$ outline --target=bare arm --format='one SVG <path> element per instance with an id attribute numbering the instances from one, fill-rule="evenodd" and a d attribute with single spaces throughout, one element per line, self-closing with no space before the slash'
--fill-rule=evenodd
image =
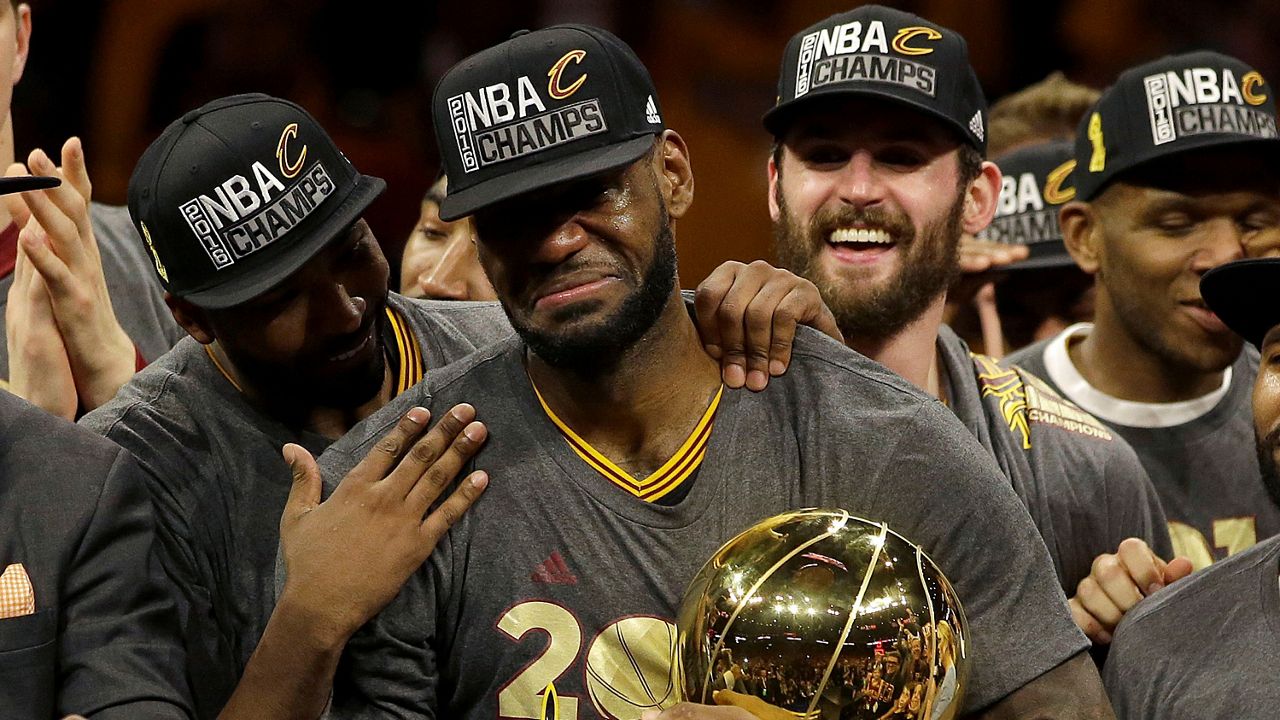
<path id="1" fill-rule="evenodd" d="M 1095 666 L 1086 652 L 1081 652 L 981 712 L 968 716 L 976 720 L 1115 720 L 1115 716 L 1107 698 Z"/>

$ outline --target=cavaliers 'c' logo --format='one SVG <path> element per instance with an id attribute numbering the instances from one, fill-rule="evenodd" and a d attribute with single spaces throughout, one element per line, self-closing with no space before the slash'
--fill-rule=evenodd
<path id="1" fill-rule="evenodd" d="M 567 53 L 558 60 L 548 72 L 548 92 L 551 97 L 557 100 L 562 100 L 566 99 L 576 92 L 582 85 L 587 77 L 585 73 L 572 82 L 568 87 L 563 87 L 561 83 L 561 77 L 570 61 L 580 63 L 585 58 L 586 52 L 580 49 L 575 49 Z"/>
<path id="2" fill-rule="evenodd" d="M 285 127 L 280 137 L 275 154 L 279 162 L 279 168 L 283 176 L 287 178 L 293 178 L 299 174 L 305 161 L 307 152 L 307 145 L 303 145 L 301 151 L 292 162 L 288 159 L 289 140 L 298 136 L 298 123 L 292 123 Z"/>
<path id="3" fill-rule="evenodd" d="M 1044 190 L 1044 200 L 1053 205 L 1059 205 L 1067 202 L 1075 197 L 1076 191 L 1074 187 L 1063 188 L 1062 184 L 1074 169 L 1076 164 L 1076 159 L 1070 159 L 1056 168 L 1047 175 Z"/>
<path id="4" fill-rule="evenodd" d="M 1252 71 L 1243 76 L 1241 83 L 1242 94 L 1245 100 L 1250 104 L 1255 106 L 1260 105 L 1268 99 L 1266 93 L 1257 93 L 1255 89 L 1266 83 L 1263 77 L 1256 71 Z"/>
<path id="5" fill-rule="evenodd" d="M 921 26 L 914 26 L 900 29 L 895 36 L 892 42 L 893 49 L 898 53 L 909 56 L 916 56 L 930 54 L 935 50 L 931 47 L 918 47 L 908 46 L 908 42 L 920 36 L 930 41 L 935 41 L 942 38 L 942 33 L 932 28 Z"/>

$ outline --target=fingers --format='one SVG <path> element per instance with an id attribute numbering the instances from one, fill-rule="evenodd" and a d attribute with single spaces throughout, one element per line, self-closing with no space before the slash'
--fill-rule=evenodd
<path id="1" fill-rule="evenodd" d="M 1029 255 L 1029 249 L 1024 245 L 1009 244 L 966 237 L 960 243 L 959 256 L 961 273 L 974 274 L 1004 267 L 1024 259 Z"/>
<path id="2" fill-rule="evenodd" d="M 1069 606 L 1074 622 L 1086 635 L 1092 643 L 1099 645 L 1109 645 L 1112 640 L 1111 634 L 1104 628 L 1102 623 L 1089 612 L 1084 606 L 1078 595 L 1069 600 Z"/>
<path id="3" fill-rule="evenodd" d="M 283 446 L 282 455 L 290 467 L 293 480 L 281 520 L 282 527 L 313 509 L 320 503 L 322 485 L 320 472 L 314 457 L 300 445 L 290 443 Z"/>
<path id="4" fill-rule="evenodd" d="M 415 512 L 421 516 L 454 480 L 466 464 L 480 449 L 487 437 L 487 430 L 481 422 L 471 422 L 459 433 L 454 436 L 446 450 L 420 474 L 415 484 L 409 489 L 407 498 Z M 457 518 L 449 518 L 449 526 Z"/>
<path id="5" fill-rule="evenodd" d="M 698 287 L 695 293 L 695 315 L 700 336 L 706 352 L 715 359 L 720 360 L 723 356 L 723 348 L 719 325 L 717 321 L 717 312 L 722 301 L 729 291 L 737 274 L 746 266 L 739 262 L 729 261 L 717 267 Z"/>
<path id="6" fill-rule="evenodd" d="M 61 153 L 62 163 L 61 168 L 64 182 L 72 188 L 83 198 L 86 203 L 90 201 L 92 196 L 92 186 L 87 169 L 85 158 L 81 141 L 78 137 L 73 136 L 66 141 L 62 147 Z"/>
<path id="7" fill-rule="evenodd" d="M 453 476 L 441 480 L 440 475 L 447 467 L 449 461 L 438 463 L 476 416 L 473 406 L 464 403 L 452 407 L 427 434 L 412 444 L 397 465 L 385 478 L 388 485 L 398 490 L 400 498 L 408 496 L 425 476 L 430 483 L 439 484 L 438 494 Z"/>
<path id="8" fill-rule="evenodd" d="M 74 278 L 67 265 L 51 246 L 44 235 L 35 224 L 30 222 L 19 232 L 19 245 L 34 269 L 44 280 L 53 292 L 55 297 L 70 297 L 69 289 L 74 283 Z"/>
<path id="9" fill-rule="evenodd" d="M 1119 545 L 1118 556 L 1134 586 L 1145 596 L 1154 593 L 1163 587 L 1163 576 L 1162 569 L 1156 565 L 1160 561 L 1146 543 L 1137 538 L 1128 538 Z"/>
<path id="10" fill-rule="evenodd" d="M 1195 569 L 1189 559 L 1184 557 L 1176 557 L 1163 568 L 1163 581 L 1166 586 L 1189 575 Z"/>
<path id="11" fill-rule="evenodd" d="M 58 187 L 23 194 L 23 198 L 29 207 L 32 214 L 51 238 L 59 255 L 70 265 L 76 265 L 85 253 L 85 239 L 92 235 L 86 198 L 68 182 Z M 59 170 L 41 149 L 32 150 L 28 160 L 28 166 L 36 176 L 63 177 Z"/>
<path id="12" fill-rule="evenodd" d="M 424 550 L 433 549 L 448 531 L 476 501 L 487 487 L 489 480 L 487 474 L 482 471 L 476 471 L 467 477 L 455 490 L 445 502 L 427 516 L 421 526 Z"/>
<path id="13" fill-rule="evenodd" d="M 18 228 L 22 228 L 26 226 L 31 214 L 23 198 L 24 193 L 12 193 L 0 197 L 11 216 L 12 220 Z M 26 165 L 21 163 L 13 163 L 5 170 L 5 177 L 22 177 L 30 175 Z"/>
<path id="14" fill-rule="evenodd" d="M 795 277 L 788 273 L 785 282 L 765 282 L 759 289 L 743 288 L 754 295 L 747 302 L 744 318 L 740 321 L 744 327 L 743 352 L 746 362 L 746 388 L 757 392 L 766 388 L 770 375 L 782 375 L 789 360 L 797 319 L 793 305 L 786 305 L 785 301 L 795 288 Z M 779 365 L 775 373 L 774 357 L 778 355 Z"/>
<path id="15" fill-rule="evenodd" d="M 730 285 L 719 298 L 713 313 L 715 324 L 718 330 L 723 381 L 731 388 L 751 387 L 762 389 L 768 382 L 768 351 L 772 329 L 772 310 L 786 293 L 778 294 L 777 288 L 769 288 L 766 283 L 774 269 L 760 260 L 737 269 Z M 753 312 L 749 312 L 752 303 L 763 292 L 765 296 Z"/>
<path id="16" fill-rule="evenodd" d="M 381 438 L 367 454 L 343 480 L 344 485 L 347 481 L 371 483 L 382 480 L 425 428 L 430 416 L 428 411 L 420 407 L 415 407 L 406 412 L 394 428 Z"/>

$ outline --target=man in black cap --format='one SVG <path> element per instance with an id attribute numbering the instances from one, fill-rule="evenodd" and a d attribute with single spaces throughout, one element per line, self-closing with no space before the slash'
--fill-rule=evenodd
<path id="1" fill-rule="evenodd" d="M 81 421 L 131 451 L 142 464 L 156 501 L 165 566 L 182 594 L 180 608 L 196 705 L 201 717 L 214 716 L 228 699 L 273 613 L 273 580 L 280 519 L 291 485 L 281 446 L 296 443 L 295 459 L 317 454 L 361 419 L 421 379 L 426 368 L 440 367 L 511 331 L 496 303 L 413 302 L 387 291 L 388 265 L 361 214 L 385 186 L 382 180 L 360 174 L 309 114 L 293 103 L 263 95 L 239 95 L 214 101 L 174 121 L 143 155 L 129 184 L 129 207 L 174 317 L 191 336 L 125 386 L 114 400 Z M 785 302 L 767 297 L 752 311 L 820 323 L 825 309 L 807 283 L 779 270 L 755 287 L 778 296 L 777 285 L 796 292 Z M 469 407 L 456 410 L 450 437 L 456 437 L 475 415 Z M 341 560 L 356 567 L 365 560 L 354 554 Z"/>
<path id="2" fill-rule="evenodd" d="M 985 227 L 998 207 L 1017 211 L 1019 199 L 1033 207 L 1044 202 L 1037 184 L 1020 193 L 1009 184 L 1027 181 L 1021 176 L 1001 178 L 995 165 L 983 161 L 985 104 L 962 37 L 916 16 L 878 6 L 865 6 L 827 19 L 795 35 L 784 54 L 777 104 L 764 119 L 777 144 L 769 166 L 770 206 L 779 263 L 816 283 L 840 324 L 846 343 L 947 404 L 999 465 L 1032 516 L 1054 560 L 1062 588 L 1069 597 L 1089 582 L 1100 557 L 1105 565 L 1129 537 L 1169 552 L 1169 540 L 1154 489 L 1131 449 L 1099 423 L 1022 370 L 975 354 L 941 320 L 948 287 L 959 272 L 957 249 L 962 233 L 974 234 Z M 829 53 L 825 39 L 860 34 L 863 43 L 835 44 Z M 1095 626 L 1080 622 L 1092 639 L 1105 644 L 1111 638 Z M 1037 248 L 1026 262 L 1040 264 L 1050 257 Z M 876 75 L 873 67 L 898 67 L 898 75 Z M 894 43 L 872 43 L 877 27 Z M 999 226 L 1021 234 L 1018 225 Z"/>
<path id="3" fill-rule="evenodd" d="M 1201 276 L 1215 266 L 1256 252 L 1273 242 L 1280 227 L 1280 173 L 1277 169 L 1276 107 L 1273 89 L 1256 70 L 1236 59 L 1209 51 L 1164 58 L 1123 72 L 1081 124 L 1076 141 L 1075 199 L 1062 208 L 1059 219 L 1065 242 L 1079 267 L 1096 277 L 1095 323 L 1072 326 L 1052 339 L 1027 348 L 1009 359 L 1033 371 L 1132 444 L 1150 475 L 1167 514 L 1175 551 L 1200 569 L 1280 531 L 1280 508 L 1266 492 L 1252 451 L 1252 422 L 1248 396 L 1257 368 L 1257 356 L 1206 307 L 1198 289 Z M 1111 625 L 1141 596 L 1117 577 L 1103 624 Z"/>
<path id="4" fill-rule="evenodd" d="M 340 717 L 629 717 L 673 707 L 680 698 L 671 681 L 675 614 L 684 585 L 721 543 L 765 516 L 800 507 L 830 505 L 881 521 L 927 548 L 962 596 L 976 649 L 964 711 L 1004 712 L 1029 701 L 1057 709 L 1067 697 L 1074 709 L 1054 717 L 1105 716 L 1105 699 L 1034 526 L 994 464 L 950 412 L 884 368 L 802 327 L 789 371 L 758 394 L 724 390 L 716 364 L 700 352 L 688 309 L 677 288 L 673 231 L 692 203 L 693 177 L 685 143 L 665 125 L 650 75 L 627 45 L 596 27 L 568 25 L 522 34 L 460 62 L 440 82 L 433 99 L 435 126 L 450 182 L 441 217 L 474 216 L 482 262 L 517 335 L 444 370 L 388 405 L 327 450 L 320 463 L 329 484 L 343 475 L 410 401 L 441 409 L 465 398 L 475 403 L 493 438 L 475 462 L 495 480 L 388 608 L 352 638 L 336 679 L 333 712 Z M 670 711 L 673 717 L 745 717 L 745 710 L 686 706 Z"/>
<path id="5" fill-rule="evenodd" d="M 1119 629 L 1105 671 L 1107 688 L 1119 717 L 1125 720 L 1185 720 L 1230 717 L 1272 717 L 1280 703 L 1280 685 L 1274 680 L 1274 649 L 1280 637 L 1280 537 L 1271 537 L 1241 551 L 1148 600 L 1128 614 Z M 1261 353 L 1262 361 L 1252 394 L 1253 430 L 1263 483 L 1273 502 L 1280 503 L 1280 364 L 1280 308 L 1272 299 L 1280 281 L 1280 259 L 1240 259 L 1205 273 L 1200 290 L 1209 308 L 1228 326 Z"/>
<path id="6" fill-rule="evenodd" d="M 138 466 L 119 448 L 86 431 L 56 419 L 6 391 L 0 390 L 0 573 L 0 716 L 7 718 L 51 718 L 76 713 L 97 718 L 188 718 L 188 693 L 179 665 L 182 650 L 176 634 L 177 620 L 158 565 L 152 560 L 153 520 Z M 56 187 L 56 178 L 0 178 L 0 194 Z M 20 267 L 21 276 L 34 271 Z"/>

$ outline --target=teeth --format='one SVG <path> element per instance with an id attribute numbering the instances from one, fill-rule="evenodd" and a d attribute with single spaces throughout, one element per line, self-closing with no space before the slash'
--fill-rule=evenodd
<path id="1" fill-rule="evenodd" d="M 868 229 L 859 228 L 855 229 L 849 228 L 842 228 L 830 232 L 829 241 L 834 244 L 857 243 L 864 243 L 888 245 L 893 242 L 889 234 L 885 230 L 872 228 Z"/>

